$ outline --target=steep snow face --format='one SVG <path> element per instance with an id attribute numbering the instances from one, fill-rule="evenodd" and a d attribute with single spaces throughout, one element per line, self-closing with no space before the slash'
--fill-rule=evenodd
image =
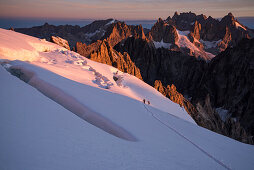
<path id="1" fill-rule="evenodd" d="M 239 29 L 240 28 L 244 30 L 248 30 L 246 28 L 242 26 L 239 22 L 235 22 L 236 27 Z"/>
<path id="2" fill-rule="evenodd" d="M 187 36 L 189 33 L 189 31 L 181 31 L 177 30 L 179 38 L 178 43 L 179 47 L 184 48 L 188 48 L 192 50 L 193 51 L 200 51 L 194 44 L 190 42 Z"/>
<path id="3" fill-rule="evenodd" d="M 7 61 L 20 58 L 7 57 L 5 53 L 1 50 L 1 63 L 4 67 L 0 66 L 0 106 L 1 110 L 0 119 L 0 169 L 50 169 L 152 169 L 209 169 L 251 169 L 254 165 L 254 150 L 253 146 L 241 143 L 197 126 L 184 110 L 164 97 L 154 89 L 133 76 L 123 73 L 112 67 L 91 61 L 75 53 L 50 44 L 57 48 L 49 52 L 40 52 L 31 46 L 31 50 L 38 53 L 30 63 L 22 61 Z M 130 141 L 106 131 L 105 126 L 97 128 L 89 120 L 94 116 L 89 116 L 81 119 L 73 114 L 79 105 L 104 118 L 131 135 L 137 139 Z M 21 56 L 19 52 L 21 45 L 16 44 L 14 37 L 23 35 L 13 32 L 0 29 L 0 31 L 9 37 L 13 46 L 6 46 L 7 50 L 12 51 Z M 17 71 L 14 76 L 9 73 L 13 68 L 28 71 L 27 77 Z M 151 101 L 151 105 L 143 104 L 142 98 Z M 0 46 L 4 42 L 0 36 Z M 104 121 L 98 121 L 99 125 L 103 125 Z M 120 78 L 115 82 L 113 76 Z M 63 93 L 53 94 L 59 90 Z M 44 62 L 38 59 L 45 58 Z M 65 103 L 70 104 L 68 109 Z M 87 110 L 81 113 L 86 114 Z"/>
<path id="4" fill-rule="evenodd" d="M 198 48 L 192 43 L 190 41 L 188 37 L 187 37 L 190 32 L 188 31 L 181 31 L 177 30 L 178 35 L 179 37 L 179 41 L 178 39 L 177 45 L 181 48 L 185 48 L 189 49 L 193 52 L 197 54 L 195 55 L 199 55 L 202 58 L 208 61 L 209 60 L 210 60 L 214 57 L 216 56 L 208 52 L 202 51 Z"/>

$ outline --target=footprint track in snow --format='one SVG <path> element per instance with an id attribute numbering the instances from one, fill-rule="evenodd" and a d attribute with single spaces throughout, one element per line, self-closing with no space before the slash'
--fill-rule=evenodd
<path id="1" fill-rule="evenodd" d="M 92 67 L 93 66 L 88 65 L 87 61 L 84 57 L 74 53 L 70 51 L 56 50 L 51 52 L 55 53 L 53 52 L 59 53 L 65 56 L 66 57 L 63 61 L 64 63 L 72 65 L 80 66 L 80 68 L 87 71 L 91 71 L 94 76 L 95 76 L 94 80 L 91 81 L 96 84 L 100 87 L 105 89 L 109 89 L 110 87 L 114 85 L 107 77 L 103 75 Z M 57 62 L 57 60 L 56 59 L 52 59 L 48 61 L 47 64 L 56 64 Z"/>

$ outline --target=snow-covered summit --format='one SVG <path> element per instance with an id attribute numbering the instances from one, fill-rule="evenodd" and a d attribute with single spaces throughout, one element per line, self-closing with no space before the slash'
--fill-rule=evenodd
<path id="1" fill-rule="evenodd" d="M 254 146 L 244 144 L 202 128 L 198 127 L 189 115 L 179 106 L 163 96 L 150 86 L 135 77 L 125 74 L 110 66 L 92 61 L 56 45 L 39 39 L 14 32 L 0 29 L 0 106 L 1 110 L 0 117 L 0 169 L 141 169 L 251 169 L 254 165 Z M 150 101 L 150 105 L 143 103 L 143 99 Z"/>

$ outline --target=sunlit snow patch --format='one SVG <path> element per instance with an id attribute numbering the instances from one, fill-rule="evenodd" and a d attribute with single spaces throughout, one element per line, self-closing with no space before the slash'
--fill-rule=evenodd
<path id="1" fill-rule="evenodd" d="M 244 30 L 245 30 L 247 29 L 240 24 L 241 23 L 235 22 L 236 27 L 239 29 L 240 28 Z"/>

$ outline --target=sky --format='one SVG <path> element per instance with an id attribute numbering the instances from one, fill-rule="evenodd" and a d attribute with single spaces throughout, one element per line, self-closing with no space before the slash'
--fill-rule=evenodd
<path id="1" fill-rule="evenodd" d="M 187 12 L 191 11 L 197 14 L 204 14 L 207 16 L 211 16 L 215 18 L 219 18 L 224 16 L 230 12 L 232 12 L 234 16 L 238 17 L 247 16 L 254 16 L 254 0 L 0 0 L 0 17 L 21 18 L 51 18 L 74 19 L 104 19 L 108 18 L 137 20 L 156 19 L 160 17 L 165 19 L 169 16 L 173 16 L 175 11 L 182 12 Z"/>

